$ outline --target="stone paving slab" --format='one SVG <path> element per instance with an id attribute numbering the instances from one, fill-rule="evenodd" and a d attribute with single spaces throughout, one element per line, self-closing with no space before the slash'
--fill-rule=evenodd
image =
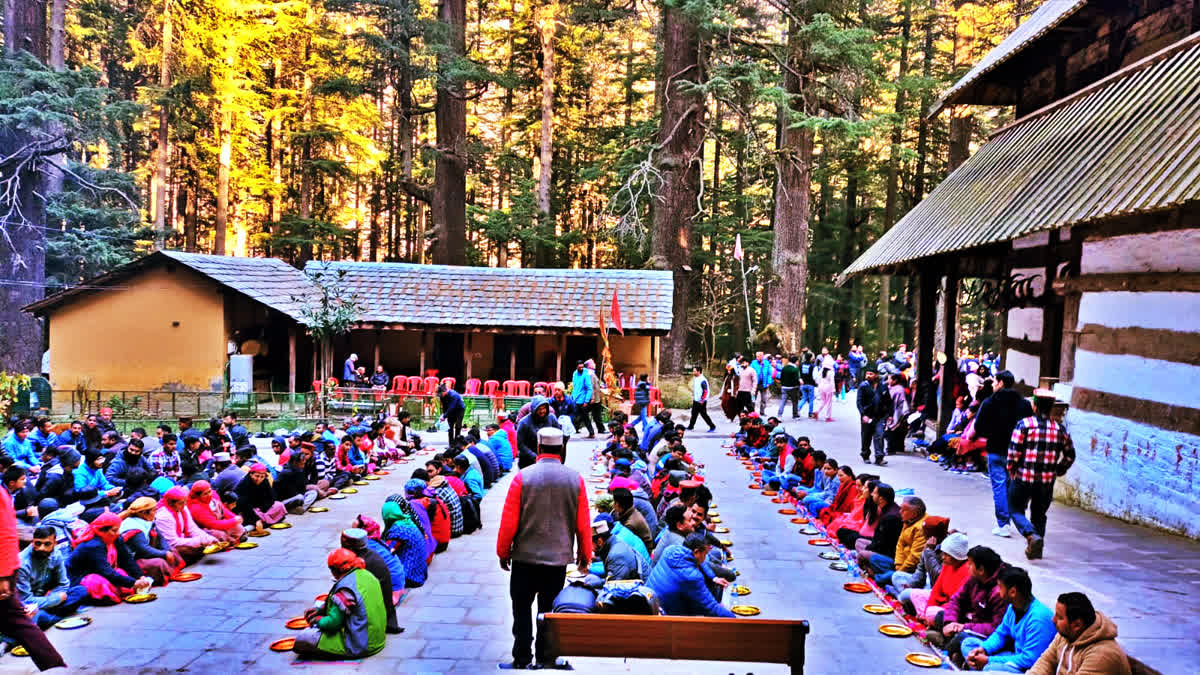
<path id="1" fill-rule="evenodd" d="M 294 655 L 268 652 L 267 644 L 289 634 L 282 622 L 300 613 L 331 584 L 323 559 L 358 512 L 376 516 L 386 495 L 399 491 L 416 463 L 408 463 L 343 501 L 325 502 L 330 512 L 288 518 L 296 527 L 258 540 L 259 549 L 215 555 L 194 566 L 205 578 L 157 590 L 159 601 L 145 605 L 89 609 L 96 622 L 83 630 L 49 632 L 74 672 L 103 673 L 233 672 L 493 673 L 498 662 L 510 659 L 511 624 L 507 574 L 499 569 L 494 551 L 496 528 L 509 478 L 493 487 L 483 501 L 484 531 L 457 539 L 435 559 L 426 586 L 411 591 L 397 610 L 406 633 L 390 637 L 384 652 L 358 663 L 295 663 Z M 1023 541 L 990 536 L 990 489 L 983 477 L 951 475 L 917 458 L 894 457 L 880 473 L 896 487 L 912 487 L 928 502 L 931 513 L 950 514 L 953 525 L 1031 571 L 1037 595 L 1047 601 L 1068 590 L 1083 590 L 1118 623 L 1124 646 L 1163 672 L 1193 672 L 1200 661 L 1200 616 L 1187 601 L 1200 596 L 1200 544 L 1057 504 L 1051 510 L 1046 559 L 1029 564 L 1022 556 Z M 888 619 L 865 614 L 860 606 L 872 598 L 841 591 L 846 574 L 833 572 L 770 500 L 746 488 L 749 474 L 720 447 L 732 426 L 722 423 L 718 434 L 690 434 L 686 444 L 707 468 L 708 482 L 733 545 L 734 564 L 753 593 L 743 600 L 762 607 L 764 618 L 804 618 L 811 622 L 806 673 L 911 673 L 902 655 L 921 646 L 915 639 L 884 638 L 875 629 Z M 571 658 L 578 673 L 786 674 L 786 666 L 773 664 Z M 811 436 L 814 446 L 865 470 L 857 455 L 858 432 L 851 401 L 836 403 L 837 423 L 786 422 L 791 434 Z M 576 439 L 570 446 L 567 464 L 587 473 L 593 444 Z M 37 672 L 26 658 L 0 657 L 0 674 Z"/>

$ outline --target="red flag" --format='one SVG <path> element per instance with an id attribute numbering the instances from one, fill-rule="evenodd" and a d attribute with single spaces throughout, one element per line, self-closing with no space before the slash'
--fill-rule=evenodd
<path id="1" fill-rule="evenodd" d="M 610 310 L 611 319 L 615 328 L 620 335 L 624 336 L 620 315 L 618 299 L 616 290 L 614 290 L 611 305 L 611 312 Z"/>
<path id="2" fill-rule="evenodd" d="M 740 261 L 743 260 L 744 255 L 740 235 L 740 233 L 737 233 L 735 241 L 735 247 L 733 255 L 734 258 Z"/>

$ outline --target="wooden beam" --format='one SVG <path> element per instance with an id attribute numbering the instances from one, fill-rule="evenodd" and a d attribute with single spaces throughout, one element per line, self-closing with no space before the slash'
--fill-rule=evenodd
<path id="1" fill-rule="evenodd" d="M 472 378 L 472 363 L 473 359 L 472 342 L 472 334 L 468 332 L 464 336 L 464 351 L 465 367 L 464 388 L 465 386 L 465 380 Z"/>
<path id="2" fill-rule="evenodd" d="M 556 364 L 555 375 L 556 381 L 564 381 L 562 366 L 563 366 L 563 358 L 566 348 L 566 334 L 561 332 L 558 336 L 558 342 L 556 354 Z"/>
<path id="3" fill-rule="evenodd" d="M 650 368 L 652 381 L 655 386 L 658 386 L 659 382 L 659 342 L 657 336 L 651 336 L 651 341 L 650 348 L 651 366 Z"/>
<path id="4" fill-rule="evenodd" d="M 1114 273 L 1083 275 L 1074 278 L 1060 279 L 1053 282 L 1054 290 L 1061 294 L 1076 292 L 1080 293 L 1087 292 L 1121 291 L 1136 292 L 1200 292 L 1200 273 Z"/>
<path id="5" fill-rule="evenodd" d="M 421 342 L 419 362 L 419 370 L 418 375 L 423 377 L 426 369 L 426 349 L 428 334 L 426 331 L 421 331 Z"/>
<path id="6" fill-rule="evenodd" d="M 515 380 L 516 360 L 517 345 L 515 340 L 510 342 L 510 373 L 509 380 Z"/>
<path id="7" fill-rule="evenodd" d="M 1030 340 L 1023 338 L 1015 338 L 1006 336 L 1004 341 L 1005 349 L 1011 349 L 1031 356 L 1040 357 L 1043 350 L 1043 346 L 1041 341 Z"/>
<path id="8" fill-rule="evenodd" d="M 944 341 L 948 361 L 942 371 L 942 380 L 939 406 L 938 435 L 944 434 L 955 407 L 954 391 L 958 377 L 957 341 L 956 343 L 958 319 L 957 309 L 959 278 L 952 274 L 946 277 L 945 282 L 942 323 L 944 332 Z"/>
<path id="9" fill-rule="evenodd" d="M 1136 327 L 1115 328 L 1089 322 L 1078 332 L 1078 348 L 1090 352 L 1114 355 L 1134 355 L 1146 358 L 1200 366 L 1200 333 Z"/>
<path id="10" fill-rule="evenodd" d="M 921 273 L 919 280 L 917 340 L 914 349 L 917 355 L 917 373 L 918 381 L 928 381 L 932 376 L 932 368 L 934 352 L 934 329 L 936 321 L 937 289 L 940 278 L 930 273 Z"/>
<path id="11" fill-rule="evenodd" d="M 372 375 L 374 367 L 381 364 L 381 344 L 380 346 L 381 338 L 381 329 L 376 329 L 374 333 L 375 338 L 373 352 L 373 360 Z"/>
<path id="12" fill-rule="evenodd" d="M 1072 389 L 1071 406 L 1076 409 L 1133 421 L 1164 429 L 1172 430 L 1194 435 L 1200 435 L 1200 409 L 1162 403 L 1141 398 L 1130 397 L 1076 386 Z M 1074 439 L 1077 450 L 1086 447 L 1083 439 Z"/>
<path id="13" fill-rule="evenodd" d="M 296 392 L 296 372 L 297 368 L 296 345 L 296 325 L 293 323 L 288 325 L 288 393 L 294 395 Z"/>

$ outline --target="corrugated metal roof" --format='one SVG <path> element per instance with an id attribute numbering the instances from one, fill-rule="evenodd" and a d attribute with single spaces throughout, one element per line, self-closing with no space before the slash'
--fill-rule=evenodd
<path id="1" fill-rule="evenodd" d="M 1200 32 L 1098 83 L 1003 129 L 938 186 L 841 274 L 842 278 L 879 267 L 1021 237 L 1028 234 L 1097 219 L 1166 208 L 1200 198 Z"/>
<path id="2" fill-rule="evenodd" d="M 1023 47 L 1045 34 L 1087 4 L 1087 0 L 1047 0 L 1024 22 L 981 60 L 965 75 L 952 86 L 930 109 L 928 114 L 933 115 L 940 111 L 944 106 L 954 101 L 956 96 L 987 73 L 1002 64 L 1021 51 Z"/>
<path id="3" fill-rule="evenodd" d="M 256 258 L 210 255 L 167 250 L 160 253 L 198 272 L 261 303 L 297 320 L 301 320 L 301 308 L 307 299 L 318 300 L 320 294 L 304 272 L 279 259 L 273 258 Z"/>
<path id="4" fill-rule="evenodd" d="M 597 309 L 603 307 L 606 315 L 614 289 L 618 292 L 623 328 L 630 330 L 665 332 L 671 329 L 673 282 L 670 272 L 642 270 L 559 269 L 517 269 L 393 263 L 310 262 L 304 270 L 311 275 L 321 270 L 345 271 L 344 282 L 356 295 L 363 311 L 360 321 L 397 324 L 547 328 L 597 328 Z"/>

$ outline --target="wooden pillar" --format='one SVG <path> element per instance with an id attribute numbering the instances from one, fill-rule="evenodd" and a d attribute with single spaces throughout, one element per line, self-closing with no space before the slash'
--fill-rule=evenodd
<path id="1" fill-rule="evenodd" d="M 555 378 L 556 381 L 564 381 L 562 369 L 563 361 L 563 357 L 566 347 L 566 337 L 565 333 L 561 333 L 558 335 L 557 344 Z"/>
<path id="2" fill-rule="evenodd" d="M 509 380 L 515 380 L 516 359 L 517 343 L 517 338 L 520 336 L 516 336 L 511 340 L 510 355 L 510 373 Z"/>
<path id="3" fill-rule="evenodd" d="M 296 346 L 296 328 L 295 324 L 290 324 L 288 328 L 288 393 L 293 396 L 296 392 L 296 371 L 297 367 Z"/>
<path id="4" fill-rule="evenodd" d="M 472 378 L 472 362 L 473 358 L 472 339 L 472 333 L 468 332 L 464 336 L 464 348 L 465 370 L 465 375 L 463 384 L 465 392 L 465 380 Z"/>
<path id="5" fill-rule="evenodd" d="M 373 356 L 373 365 L 369 376 L 373 375 L 374 367 L 380 365 L 381 349 L 380 342 L 381 344 L 381 337 L 382 331 L 379 329 L 375 329 L 375 336 Z"/>
<path id="6" fill-rule="evenodd" d="M 421 344 L 419 362 L 419 369 L 418 376 L 424 377 L 426 362 L 426 347 L 428 334 L 427 331 L 422 330 L 421 335 Z"/>
<path id="7" fill-rule="evenodd" d="M 651 361 L 650 374 L 651 380 L 654 385 L 658 387 L 659 371 L 659 343 L 658 336 L 650 336 L 650 357 Z"/>
<path id="8" fill-rule="evenodd" d="M 954 391 L 958 377 L 957 341 L 958 331 L 957 301 L 960 281 L 956 273 L 946 275 L 942 304 L 942 324 L 944 332 L 944 342 L 947 361 L 943 369 L 939 406 L 938 435 L 944 434 L 955 407 Z"/>

